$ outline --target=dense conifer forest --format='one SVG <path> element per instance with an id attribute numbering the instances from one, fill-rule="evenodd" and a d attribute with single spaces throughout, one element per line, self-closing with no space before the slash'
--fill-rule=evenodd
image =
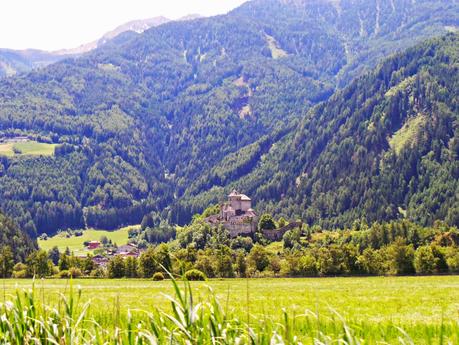
<path id="1" fill-rule="evenodd" d="M 224 16 L 165 24 L 141 34 L 125 33 L 98 49 L 77 59 L 69 59 L 30 73 L 0 80 L 0 138 L 24 136 L 43 142 L 60 144 L 52 157 L 17 156 L 0 158 L 0 208 L 33 237 L 61 229 L 90 227 L 112 229 L 124 224 L 139 224 L 145 214 L 154 211 L 171 223 L 184 224 L 235 186 L 254 197 L 257 210 L 275 213 L 290 218 L 302 217 L 306 223 L 335 227 L 347 226 L 356 220 L 381 221 L 405 217 L 427 226 L 440 219 L 456 226 L 458 221 L 457 180 L 457 36 L 453 34 L 421 45 L 385 61 L 374 73 L 365 75 L 365 71 L 376 66 L 382 58 L 458 26 L 459 7 L 456 1 L 354 1 L 328 2 L 254 0 Z"/>
<path id="2" fill-rule="evenodd" d="M 427 42 L 386 60 L 373 72 L 358 79 L 323 103 L 310 110 L 296 129 L 274 145 L 259 164 L 253 164 L 254 170 L 234 182 L 226 178 L 238 164 L 217 166 L 202 181 L 228 181 L 227 185 L 244 189 L 256 199 L 260 208 L 290 217 L 294 215 L 310 224 L 320 224 L 329 228 L 348 226 L 359 220 L 370 222 L 408 217 L 419 224 L 430 225 L 436 220 L 444 220 L 453 225 L 459 225 L 459 145 L 459 101 L 457 91 L 459 87 L 459 37 L 452 34 L 445 37 Z M 192 210 L 194 205 L 205 205 L 224 189 L 214 189 L 183 201 L 179 211 Z M 250 157 L 250 152 L 238 157 L 241 165 L 246 164 L 240 157 Z"/>

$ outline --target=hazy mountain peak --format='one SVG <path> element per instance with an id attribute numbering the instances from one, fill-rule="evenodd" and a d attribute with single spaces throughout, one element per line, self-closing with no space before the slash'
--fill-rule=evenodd
<path id="1" fill-rule="evenodd" d="M 155 17 L 146 19 L 136 20 L 130 21 L 119 26 L 103 35 L 100 39 L 80 46 L 76 48 L 59 50 L 60 51 L 53 52 L 58 55 L 73 55 L 82 54 L 90 51 L 104 44 L 115 37 L 124 32 L 131 31 L 138 33 L 141 33 L 150 28 L 164 24 L 172 20 L 162 16 L 158 16 L 160 17 Z"/>
<path id="2" fill-rule="evenodd" d="M 77 47 L 68 49 L 63 49 L 51 52 L 34 49 L 21 50 L 3 49 L 0 48 L 0 78 L 4 76 L 12 76 L 19 72 L 26 72 L 35 68 L 49 65 L 63 59 L 68 56 L 77 56 L 91 51 L 103 45 L 124 32 L 134 32 L 139 34 L 149 29 L 173 21 L 163 16 L 130 21 L 119 26 L 103 35 L 100 39 L 87 43 L 81 45 Z M 178 21 L 188 21 L 203 18 L 203 16 L 196 14 L 191 14 L 175 20 Z"/>

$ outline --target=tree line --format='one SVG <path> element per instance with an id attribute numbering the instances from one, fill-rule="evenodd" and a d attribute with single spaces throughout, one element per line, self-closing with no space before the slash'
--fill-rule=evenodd
<path id="1" fill-rule="evenodd" d="M 0 255 L 0 267 L 3 267 L 2 276 L 20 278 L 37 276 L 63 278 L 84 276 L 102 278 L 152 278 L 159 279 L 169 272 L 179 275 L 186 273 L 195 278 L 272 277 L 306 277 L 372 275 L 459 274 L 459 229 L 438 221 L 431 227 L 422 227 L 408 221 L 396 221 L 388 223 L 375 223 L 370 226 L 363 222 L 355 222 L 351 228 L 335 231 L 328 231 L 316 226 L 306 226 L 286 232 L 281 242 L 271 242 L 259 232 L 250 237 L 231 238 L 228 231 L 221 227 L 212 227 L 204 221 L 205 215 L 196 216 L 189 226 L 178 228 L 167 239 L 153 236 L 138 257 L 132 256 L 108 255 L 106 264 L 98 266 L 90 253 L 85 257 L 77 257 L 67 249 L 62 254 L 56 246 L 48 252 L 41 250 L 32 251 L 24 260 L 14 258 L 10 247 L 3 245 Z M 280 228 L 288 222 L 284 219 L 274 220 L 271 215 L 265 214 L 260 219 L 259 228 Z M 147 219 L 143 233 L 150 233 L 155 226 L 164 227 L 161 223 L 151 223 Z M 139 245 L 147 237 L 137 234 L 131 237 L 131 244 Z"/>

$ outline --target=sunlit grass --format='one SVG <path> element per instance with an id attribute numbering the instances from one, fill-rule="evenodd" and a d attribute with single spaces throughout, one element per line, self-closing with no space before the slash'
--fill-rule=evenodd
<path id="1" fill-rule="evenodd" d="M 283 307 L 292 322 L 292 331 L 307 343 L 311 343 L 314 336 L 318 335 L 318 321 L 321 331 L 336 337 L 343 331 L 341 317 L 357 336 L 364 338 L 371 344 L 384 340 L 395 343 L 401 334 L 398 327 L 404 329 L 416 344 L 439 344 L 438 338 L 443 331 L 446 340 L 453 339 L 453 344 L 459 342 L 459 276 L 443 276 L 441 277 L 380 277 L 358 278 L 266 279 L 254 279 L 212 280 L 208 282 L 194 282 L 192 286 L 196 303 L 208 301 L 210 297 L 207 285 L 212 288 L 228 317 L 257 324 L 263 320 L 273 324 L 282 323 L 284 318 Z M 170 305 L 164 294 L 172 294 L 173 290 L 170 281 L 156 282 L 145 280 L 88 280 L 76 280 L 73 284 L 81 286 L 82 292 L 81 303 L 92 301 L 88 311 L 89 316 L 105 327 L 109 328 L 116 324 L 127 322 L 127 310 L 153 310 L 157 308 L 165 312 L 171 312 Z M 59 293 L 69 292 L 69 282 L 64 280 L 42 280 L 35 282 L 36 295 L 47 305 L 59 305 Z M 16 289 L 31 288 L 32 280 L 3 280 L 5 298 L 10 300 Z M 134 313 L 138 318 L 142 319 L 142 313 Z"/>
<path id="2" fill-rule="evenodd" d="M 23 142 L 14 144 L 14 148 L 20 151 L 22 155 L 39 155 L 50 156 L 54 155 L 55 147 L 58 145 L 56 144 L 41 143 L 33 141 L 28 141 L 30 142 Z"/>
<path id="3" fill-rule="evenodd" d="M 26 142 L 10 143 L 6 143 L 0 144 L 0 155 L 10 156 L 19 155 L 35 155 L 50 156 L 54 155 L 55 149 L 58 145 L 56 144 L 41 143 L 34 141 L 28 141 Z"/>
<path id="4" fill-rule="evenodd" d="M 11 143 L 3 143 L 1 144 L 0 145 L 0 155 L 3 156 L 13 156 L 14 154 L 13 148 L 13 144 Z"/>
<path id="5" fill-rule="evenodd" d="M 414 144 L 415 139 L 417 134 L 426 122 L 428 118 L 424 115 L 420 114 L 416 116 L 408 119 L 401 129 L 394 133 L 392 137 L 389 140 L 389 145 L 398 155 L 402 149 L 408 145 Z"/>
<path id="6" fill-rule="evenodd" d="M 99 241 L 103 235 L 105 236 L 115 244 L 119 246 L 127 244 L 128 240 L 128 233 L 130 229 L 137 228 L 139 226 L 129 226 L 115 231 L 97 230 L 92 229 L 84 230 L 82 236 L 78 236 L 66 237 L 66 232 L 63 232 L 52 237 L 47 240 L 38 240 L 39 247 L 44 250 L 48 251 L 56 245 L 62 253 L 67 247 L 77 255 L 85 254 L 91 252 L 85 249 L 84 244 L 85 241 Z"/>

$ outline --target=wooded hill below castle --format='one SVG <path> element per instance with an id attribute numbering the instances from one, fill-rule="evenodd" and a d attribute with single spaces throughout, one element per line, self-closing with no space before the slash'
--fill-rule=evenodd
<path id="1" fill-rule="evenodd" d="M 396 51 L 404 50 L 430 37 L 443 35 L 459 26 L 459 6 L 457 1 L 358 0 L 311 2 L 307 1 L 253 0 L 224 16 L 165 24 L 147 31 L 141 35 L 126 33 L 78 59 L 69 59 L 27 74 L 0 80 L 0 137 L 29 136 L 42 141 L 61 145 L 53 156 L 0 157 L 0 208 L 30 234 L 53 233 L 59 229 L 92 227 L 110 229 L 126 224 L 139 223 L 147 212 L 156 211 L 171 223 L 186 224 L 193 214 L 220 200 L 235 187 L 252 196 L 260 213 L 267 211 L 292 219 L 300 218 L 307 223 L 333 227 L 347 226 L 361 217 L 370 222 L 406 217 L 425 226 L 440 218 L 452 225 L 459 225 L 458 186 L 458 36 L 452 34 L 421 44 L 387 60 L 368 75 L 365 71 Z"/>

